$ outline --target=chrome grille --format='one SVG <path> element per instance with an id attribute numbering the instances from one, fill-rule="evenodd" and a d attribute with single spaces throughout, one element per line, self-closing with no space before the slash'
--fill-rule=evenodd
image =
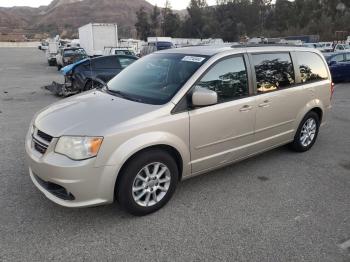
<path id="1" fill-rule="evenodd" d="M 49 145 L 53 138 L 53 137 L 37 129 L 36 128 L 32 137 L 32 142 L 33 149 L 42 154 L 45 154 Z"/>
<path id="2" fill-rule="evenodd" d="M 50 143 L 52 141 L 53 137 L 39 130 L 37 130 L 37 136 Z"/>
<path id="3" fill-rule="evenodd" d="M 33 141 L 34 149 L 40 153 L 43 154 L 45 153 L 48 147 L 48 145 L 47 145 L 43 143 L 42 143 L 33 137 Z"/>

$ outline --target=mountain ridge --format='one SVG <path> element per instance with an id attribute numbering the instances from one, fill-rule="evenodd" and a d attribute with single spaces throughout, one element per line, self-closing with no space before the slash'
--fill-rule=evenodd
<path id="1" fill-rule="evenodd" d="M 47 6 L 41 6 L 37 8 L 27 7 L 14 7 L 8 8 L 0 7 L 0 32 L 3 37 L 0 37 L 0 41 L 6 36 L 23 34 L 30 38 L 42 38 L 45 36 L 59 34 L 63 37 L 77 37 L 78 28 L 81 26 L 91 22 L 100 23 L 117 23 L 119 28 L 119 35 L 122 37 L 136 37 L 136 31 L 135 27 L 136 19 L 136 13 L 141 7 L 145 8 L 146 12 L 151 12 L 153 7 L 150 3 L 144 0 L 54 0 Z"/>

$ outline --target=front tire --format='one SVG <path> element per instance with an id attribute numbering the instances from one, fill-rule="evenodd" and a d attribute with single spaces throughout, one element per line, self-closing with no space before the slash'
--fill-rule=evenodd
<path id="1" fill-rule="evenodd" d="M 317 113 L 312 111 L 308 112 L 310 113 L 307 113 L 301 122 L 298 128 L 293 141 L 290 145 L 290 146 L 294 151 L 301 152 L 309 151 L 316 141 L 319 131 L 320 123 L 320 119 Z"/>
<path id="2" fill-rule="evenodd" d="M 116 197 L 121 206 L 128 212 L 137 216 L 141 216 L 149 214 L 158 210 L 162 207 L 169 201 L 175 190 L 177 185 L 179 174 L 176 162 L 172 156 L 165 151 L 157 149 L 152 149 L 140 153 L 131 159 L 127 164 L 120 175 L 121 176 L 117 186 Z"/>

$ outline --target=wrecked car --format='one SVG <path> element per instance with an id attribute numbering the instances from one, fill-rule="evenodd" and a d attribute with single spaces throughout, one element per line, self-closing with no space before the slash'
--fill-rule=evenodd
<path id="1" fill-rule="evenodd" d="M 125 68 L 134 62 L 138 59 L 136 56 L 118 55 L 112 55 L 110 56 L 102 56 L 90 59 L 88 58 L 62 68 L 60 72 L 64 75 L 65 83 L 61 84 L 54 82 L 49 86 L 45 86 L 44 88 L 59 96 L 68 96 L 92 89 L 102 87 L 110 80 Z"/>

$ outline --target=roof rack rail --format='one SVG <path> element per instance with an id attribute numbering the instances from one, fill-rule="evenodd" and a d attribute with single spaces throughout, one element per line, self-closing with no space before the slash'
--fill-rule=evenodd
<path id="1" fill-rule="evenodd" d="M 299 45 L 285 43 L 284 45 L 283 43 L 277 44 L 267 44 L 261 43 L 263 44 L 245 44 L 231 45 L 231 48 L 237 48 L 254 47 L 274 46 L 279 47 L 287 47 L 285 46 L 292 47 L 303 47 Z"/>

